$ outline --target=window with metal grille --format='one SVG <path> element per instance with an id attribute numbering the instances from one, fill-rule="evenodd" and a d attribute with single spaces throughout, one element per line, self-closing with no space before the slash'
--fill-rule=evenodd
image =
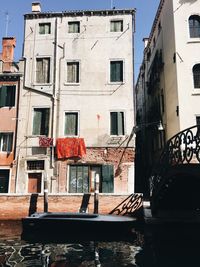
<path id="1" fill-rule="evenodd" d="M 50 109 L 48 108 L 34 108 L 33 113 L 33 127 L 32 134 L 35 135 L 43 135 L 48 136 L 49 132 L 49 117 Z"/>
<path id="2" fill-rule="evenodd" d="M 68 33 L 79 33 L 80 31 L 80 22 L 78 21 L 74 21 L 72 22 L 68 22 Z"/>
<path id="3" fill-rule="evenodd" d="M 111 112 L 110 115 L 110 134 L 113 135 L 124 135 L 124 112 Z"/>
<path id="4" fill-rule="evenodd" d="M 78 134 L 78 112 L 65 112 L 65 117 L 64 134 L 66 136 L 77 136 Z"/>
<path id="5" fill-rule="evenodd" d="M 189 27 L 190 37 L 193 38 L 200 38 L 200 16 L 197 15 L 193 15 L 189 17 Z"/>
<path id="6" fill-rule="evenodd" d="M 0 107 L 11 107 L 15 106 L 15 98 L 16 90 L 16 86 L 12 85 L 14 86 L 6 85 L 2 85 L 4 86 L 0 86 Z"/>
<path id="7" fill-rule="evenodd" d="M 122 32 L 123 30 L 123 20 L 114 20 L 110 22 L 110 31 L 113 32 Z"/>
<path id="8" fill-rule="evenodd" d="M 200 64 L 197 64 L 193 66 L 193 74 L 194 88 L 200 88 Z"/>
<path id="9" fill-rule="evenodd" d="M 110 64 L 110 82 L 123 82 L 123 61 L 111 61 Z"/>
<path id="10" fill-rule="evenodd" d="M 27 170 L 44 170 L 44 160 L 28 160 L 27 163 Z"/>
<path id="11" fill-rule="evenodd" d="M 3 152 L 10 152 L 12 151 L 13 141 L 13 133 L 10 133 L 0 132 L 0 151 Z"/>
<path id="12" fill-rule="evenodd" d="M 50 58 L 37 58 L 36 61 L 36 82 L 39 83 L 50 83 Z"/>
<path id="13" fill-rule="evenodd" d="M 39 23 L 39 34 L 50 34 L 51 32 L 51 23 Z"/>

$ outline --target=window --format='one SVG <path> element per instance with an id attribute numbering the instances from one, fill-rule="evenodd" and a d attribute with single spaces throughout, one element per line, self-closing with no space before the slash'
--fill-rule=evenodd
<path id="1" fill-rule="evenodd" d="M 194 88 L 199 88 L 200 90 L 200 64 L 197 64 L 193 66 L 193 74 Z"/>
<path id="2" fill-rule="evenodd" d="M 123 30 L 123 21 L 121 20 L 113 20 L 112 22 L 111 20 L 110 27 L 110 31 L 113 32 L 122 32 Z"/>
<path id="3" fill-rule="evenodd" d="M 15 106 L 15 100 L 16 86 L 15 86 L 4 85 L 0 87 L 0 107 L 11 107 Z"/>
<path id="4" fill-rule="evenodd" d="M 200 16 L 196 15 L 192 15 L 191 17 L 190 15 L 189 22 L 189 27 L 190 37 L 193 38 L 200 38 Z"/>
<path id="5" fill-rule="evenodd" d="M 13 139 L 13 133 L 5 133 L 1 132 L 0 135 L 0 151 L 3 152 L 10 152 L 12 151 Z"/>
<path id="6" fill-rule="evenodd" d="M 79 62 L 67 62 L 67 82 L 70 83 L 79 83 Z"/>
<path id="7" fill-rule="evenodd" d="M 122 112 L 111 112 L 110 115 L 110 134 L 113 135 L 124 135 L 124 113 Z"/>
<path id="8" fill-rule="evenodd" d="M 123 82 L 123 61 L 111 61 L 110 64 L 110 82 Z"/>
<path id="9" fill-rule="evenodd" d="M 5 170 L 4 168 L 4 170 L 0 170 L 0 193 L 8 193 L 9 177 L 9 170 Z"/>
<path id="10" fill-rule="evenodd" d="M 114 189 L 114 170 L 113 165 L 70 165 L 69 178 L 69 192 L 72 193 L 81 193 L 94 192 L 96 188 L 96 180 L 98 174 L 99 180 L 99 192 L 106 193 L 113 193 Z"/>
<path id="11" fill-rule="evenodd" d="M 44 135 L 48 136 L 49 132 L 49 117 L 50 109 L 48 108 L 34 108 L 33 115 L 33 129 L 32 134 L 35 135 Z"/>
<path id="12" fill-rule="evenodd" d="M 49 23 L 39 23 L 39 34 L 50 34 L 51 32 L 51 24 Z"/>
<path id="13" fill-rule="evenodd" d="M 37 58 L 36 61 L 36 82 L 39 83 L 49 83 L 50 81 L 50 58 Z"/>
<path id="14" fill-rule="evenodd" d="M 79 33 L 80 31 L 80 22 L 79 21 L 76 21 L 72 22 L 68 22 L 68 32 L 71 33 Z"/>
<path id="15" fill-rule="evenodd" d="M 66 136 L 77 136 L 78 134 L 78 112 L 67 112 L 65 113 L 65 117 L 64 134 Z"/>
<path id="16" fill-rule="evenodd" d="M 44 170 L 44 160 L 28 160 L 27 163 L 27 170 Z"/>

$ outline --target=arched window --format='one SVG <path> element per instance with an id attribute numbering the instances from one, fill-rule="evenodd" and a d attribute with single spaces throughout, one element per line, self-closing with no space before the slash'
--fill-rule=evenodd
<path id="1" fill-rule="evenodd" d="M 200 16 L 196 15 L 193 15 L 189 17 L 189 25 L 190 37 L 193 38 L 200 38 Z"/>
<path id="2" fill-rule="evenodd" d="M 193 66 L 193 76 L 194 84 L 194 88 L 200 88 L 200 64 L 197 64 Z"/>

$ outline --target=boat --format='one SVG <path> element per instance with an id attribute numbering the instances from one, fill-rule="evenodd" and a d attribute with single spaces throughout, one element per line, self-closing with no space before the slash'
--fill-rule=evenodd
<path id="1" fill-rule="evenodd" d="M 41 213 L 35 213 L 25 218 L 22 218 L 22 230 L 23 228 L 22 237 L 23 240 L 43 240 L 50 239 L 55 241 L 59 239 L 68 241 L 73 239 L 74 240 L 120 240 L 128 238 L 133 238 L 134 234 L 133 230 L 136 223 L 137 223 L 137 219 L 133 217 L 122 216 L 118 215 L 106 215 L 91 213 L 85 213 L 55 212 L 45 212 Z"/>

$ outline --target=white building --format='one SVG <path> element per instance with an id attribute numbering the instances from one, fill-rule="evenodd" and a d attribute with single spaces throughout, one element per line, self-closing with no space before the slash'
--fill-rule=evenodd
<path id="1" fill-rule="evenodd" d="M 17 193 L 38 193 L 43 192 L 43 181 L 47 179 L 50 193 L 74 193 L 93 192 L 95 188 L 95 181 L 99 181 L 100 193 L 126 194 L 134 192 L 134 150 L 131 132 L 134 122 L 133 91 L 133 26 L 135 10 L 115 10 L 59 12 L 42 12 L 39 3 L 32 3 L 32 13 L 25 15 L 24 47 L 23 52 L 25 63 L 24 88 L 21 94 L 19 116 L 19 131 L 17 143 L 18 162 Z M 51 142 L 53 139 L 53 146 L 49 142 L 46 146 L 38 142 L 43 141 Z M 84 145 L 86 145 L 86 155 Z"/>
<path id="2" fill-rule="evenodd" d="M 163 148 L 165 141 L 177 133 L 200 122 L 200 50 L 200 0 L 195 0 L 191 1 L 187 0 L 161 0 L 153 23 L 151 32 L 144 53 L 144 59 L 136 88 L 137 96 L 139 100 L 143 95 L 143 101 L 137 109 L 138 124 L 144 124 L 150 127 L 143 127 L 142 134 L 137 137 L 141 138 L 140 142 L 143 147 L 141 153 L 146 154 L 145 164 L 149 166 L 141 165 L 140 169 L 148 169 L 148 175 L 159 151 Z M 154 123 L 161 121 L 164 127 L 164 131 L 160 132 L 156 130 Z M 148 137 L 144 144 L 144 139 L 141 135 Z"/>

